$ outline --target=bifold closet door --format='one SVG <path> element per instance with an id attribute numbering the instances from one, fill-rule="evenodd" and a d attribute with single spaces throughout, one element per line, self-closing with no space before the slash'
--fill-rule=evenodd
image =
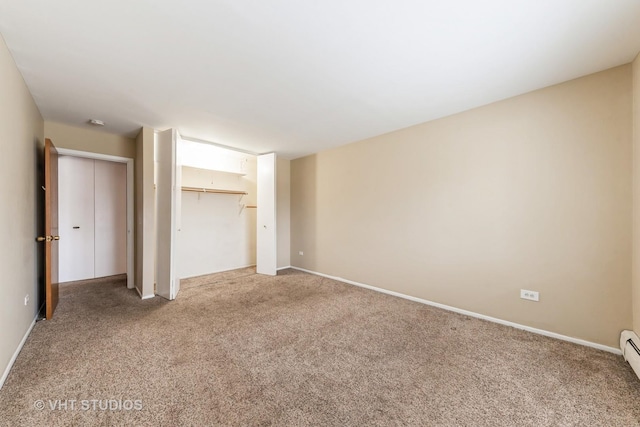
<path id="1" fill-rule="evenodd" d="M 256 235 L 257 239 L 256 262 L 256 270 L 258 274 L 273 275 L 277 275 L 276 210 L 275 202 L 276 200 L 276 153 L 269 153 L 257 157 L 257 228 Z"/>
<path id="2" fill-rule="evenodd" d="M 127 230 L 126 217 L 127 213 L 126 196 L 126 164 L 99 160 L 95 160 L 95 273 L 95 277 L 103 277 L 127 273 Z"/>
<path id="3" fill-rule="evenodd" d="M 94 216 L 95 212 L 94 195 L 94 160 L 76 157 L 60 156 L 58 161 L 59 173 L 58 177 L 59 183 L 59 234 L 63 236 L 59 242 L 59 282 L 64 282 L 89 279 L 94 277 L 95 268 L 94 263 Z"/>
<path id="4" fill-rule="evenodd" d="M 126 222 L 126 164 L 68 156 L 59 156 L 59 230 L 62 237 L 59 243 L 59 282 L 64 282 L 89 279 L 127 273 Z"/>

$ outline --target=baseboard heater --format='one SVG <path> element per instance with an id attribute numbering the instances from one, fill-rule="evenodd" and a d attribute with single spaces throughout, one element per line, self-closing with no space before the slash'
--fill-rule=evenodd
<path id="1" fill-rule="evenodd" d="M 638 377 L 640 378 L 640 340 L 637 334 L 632 331 L 625 330 L 621 333 L 620 342 L 620 347 L 622 351 L 624 359 L 628 362 Z"/>

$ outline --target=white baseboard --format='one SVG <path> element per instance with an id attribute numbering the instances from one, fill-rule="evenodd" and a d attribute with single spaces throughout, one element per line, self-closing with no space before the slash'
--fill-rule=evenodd
<path id="1" fill-rule="evenodd" d="M 485 315 L 431 301 L 380 288 L 346 279 L 309 270 L 294 266 L 291 268 L 311 274 L 323 277 L 386 294 L 405 299 L 457 313 L 512 327 L 545 336 L 601 350 L 619 355 L 622 355 L 622 351 L 616 348 L 548 331 Z"/>
<path id="2" fill-rule="evenodd" d="M 142 300 L 154 298 L 155 296 L 155 294 L 154 294 L 143 296 L 141 292 L 138 288 L 139 287 L 134 287 L 137 292 Z"/>
<path id="3" fill-rule="evenodd" d="M 256 264 L 249 264 L 251 265 L 240 266 L 226 269 L 218 270 L 201 274 L 199 274 L 191 276 L 181 277 L 180 280 L 183 280 L 195 278 L 221 273 L 228 272 L 241 269 L 252 267 L 256 267 Z"/>
<path id="4" fill-rule="evenodd" d="M 37 316 L 36 316 L 31 323 L 24 336 L 13 355 L 9 362 L 9 363 L 0 379 L 0 389 L 2 388 L 19 354 L 22 349 L 36 322 Z"/>
<path id="5" fill-rule="evenodd" d="M 280 267 L 276 269 L 276 271 L 280 271 L 283 270 L 293 268 L 292 266 L 283 266 L 285 267 Z"/>

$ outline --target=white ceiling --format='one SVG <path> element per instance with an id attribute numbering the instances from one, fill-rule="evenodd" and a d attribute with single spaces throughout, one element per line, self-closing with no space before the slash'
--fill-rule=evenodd
<path id="1" fill-rule="evenodd" d="M 134 135 L 142 125 L 160 129 L 176 127 L 183 135 L 259 153 L 272 151 L 293 158 L 455 113 L 522 93 L 630 62 L 640 50 L 640 0 L 269 0 L 0 0 L 0 29 L 45 119 L 83 127 L 91 117 L 106 121 L 105 132 Z"/>

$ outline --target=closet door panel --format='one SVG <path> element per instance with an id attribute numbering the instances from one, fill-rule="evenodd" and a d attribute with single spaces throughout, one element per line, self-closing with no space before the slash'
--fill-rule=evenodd
<path id="1" fill-rule="evenodd" d="M 257 231 L 256 270 L 258 274 L 277 275 L 277 257 L 276 210 L 275 206 L 276 196 L 276 157 L 275 153 L 271 153 L 258 156 L 257 161 Z"/>
<path id="2" fill-rule="evenodd" d="M 127 265 L 127 249 L 126 244 L 127 240 L 126 223 L 126 164 L 106 161 L 96 160 L 95 165 L 95 277 L 102 277 L 126 273 Z"/>
<path id="3" fill-rule="evenodd" d="M 59 233 L 61 237 L 59 244 L 59 282 L 64 282 L 94 278 L 94 160 L 65 156 L 60 156 L 58 164 L 59 198 Z"/>

